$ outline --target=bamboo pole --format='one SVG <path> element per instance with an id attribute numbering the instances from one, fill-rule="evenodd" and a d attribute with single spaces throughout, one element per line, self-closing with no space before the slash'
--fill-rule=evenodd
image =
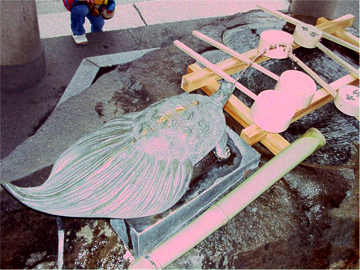
<path id="1" fill-rule="evenodd" d="M 285 175 L 315 151 L 325 145 L 325 139 L 321 133 L 314 128 L 310 128 L 305 134 L 295 141 L 278 155 L 273 158 L 264 165 L 232 191 L 213 205 L 207 210 L 184 228 L 154 249 L 145 256 L 139 258 L 129 266 L 129 269 L 162 269 L 177 259 L 205 239 L 211 234 L 224 225 Z"/>

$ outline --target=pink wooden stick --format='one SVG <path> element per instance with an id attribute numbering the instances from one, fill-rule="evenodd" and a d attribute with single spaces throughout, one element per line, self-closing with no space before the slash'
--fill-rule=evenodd
<path id="1" fill-rule="evenodd" d="M 302 68 L 316 81 L 330 94 L 335 98 L 337 94 L 337 92 L 328 84 L 319 76 L 303 62 L 297 57 L 295 55 L 289 54 L 289 57 L 292 59 Z"/>
<path id="2" fill-rule="evenodd" d="M 175 42 L 174 40 L 174 45 L 199 62 L 208 68 L 216 74 L 224 79 L 230 83 L 233 83 L 235 86 L 237 88 L 255 101 L 257 99 L 257 95 L 252 92 L 247 88 L 241 84 L 239 83 L 229 75 L 206 59 L 181 42 L 177 40 Z"/>
<path id="3" fill-rule="evenodd" d="M 239 53 L 216 41 L 196 30 L 191 33 L 195 36 L 221 50 L 229 54 L 235 58 L 239 60 L 248 64 L 252 61 Z M 277 81 L 280 79 L 277 75 L 263 67 L 258 64 L 254 62 L 252 65 L 254 68 L 262 72 Z"/>

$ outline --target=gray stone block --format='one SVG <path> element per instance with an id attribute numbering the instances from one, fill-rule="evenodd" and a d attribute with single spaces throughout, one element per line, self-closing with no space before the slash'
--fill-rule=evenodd
<path id="1" fill-rule="evenodd" d="M 159 48 L 153 48 L 149 49 L 146 49 L 113 54 L 91 57 L 83 59 L 80 65 L 61 98 L 58 103 L 56 107 L 71 97 L 79 94 L 87 88 L 90 87 L 94 80 L 100 69 L 100 68 L 109 67 L 120 65 L 133 61 L 139 58 L 145 54 Z"/>
<path id="2" fill-rule="evenodd" d="M 234 132 L 228 128 L 227 132 L 230 139 L 228 143 L 232 153 L 233 158 L 227 162 L 216 163 L 211 166 L 199 177 L 192 180 L 188 190 L 176 205 L 163 213 L 149 217 L 130 219 L 111 219 L 110 222 L 114 229 L 128 248 L 132 248 L 135 257 L 143 256 L 159 244 L 188 224 L 229 191 L 243 181 L 252 172 L 257 168 L 260 158 L 260 154 L 247 144 Z"/>

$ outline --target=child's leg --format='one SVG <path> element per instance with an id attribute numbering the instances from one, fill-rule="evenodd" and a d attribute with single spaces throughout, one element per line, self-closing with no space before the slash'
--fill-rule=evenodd
<path id="1" fill-rule="evenodd" d="M 85 4 L 81 4 L 74 6 L 71 11 L 71 28 L 73 32 L 74 35 L 83 35 L 85 34 L 85 30 L 84 26 L 83 26 L 85 22 L 85 18 L 89 13 L 89 7 Z"/>
<path id="2" fill-rule="evenodd" d="M 102 32 L 102 29 L 105 23 L 104 19 L 103 19 L 102 15 L 97 16 L 93 16 L 90 11 L 87 15 L 87 17 L 89 20 L 91 24 L 91 32 Z"/>

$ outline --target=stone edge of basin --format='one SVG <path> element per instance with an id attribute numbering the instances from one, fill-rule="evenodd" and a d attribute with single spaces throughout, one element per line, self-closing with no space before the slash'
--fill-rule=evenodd
<path id="1" fill-rule="evenodd" d="M 148 49 L 138 50 L 105 55 L 84 58 L 81 63 L 59 101 L 56 106 L 55 109 L 69 98 L 79 94 L 85 90 L 86 88 L 90 87 L 96 76 L 101 68 L 109 67 L 128 63 L 133 61 L 141 57 L 147 53 L 161 48 L 152 48 Z"/>
<path id="2" fill-rule="evenodd" d="M 161 48 L 151 48 L 149 49 L 145 49 L 105 55 L 84 58 L 78 68 L 52 113 L 57 110 L 57 107 L 68 99 L 82 93 L 86 89 L 91 86 L 100 69 L 101 68 L 115 66 L 128 63 L 134 61 L 147 53 Z M 29 157 L 23 152 L 18 150 L 18 147 L 24 146 L 23 151 L 29 142 L 29 138 L 20 144 L 6 157 L 2 160 L 0 160 L 0 166 L 1 168 L 0 173 L 2 182 L 12 182 L 25 177 L 35 172 L 53 164 L 51 161 L 46 163 L 32 171 L 26 172 L 20 172 L 17 176 L 10 180 L 7 176 L 8 172 L 5 173 L 10 163 L 6 160 L 14 151 L 18 151 L 17 156 L 15 153 L 15 159 L 19 164 L 25 159 Z M 3 189 L 0 184 L 0 193 Z M 46 120 L 43 125 L 47 122 Z"/>

